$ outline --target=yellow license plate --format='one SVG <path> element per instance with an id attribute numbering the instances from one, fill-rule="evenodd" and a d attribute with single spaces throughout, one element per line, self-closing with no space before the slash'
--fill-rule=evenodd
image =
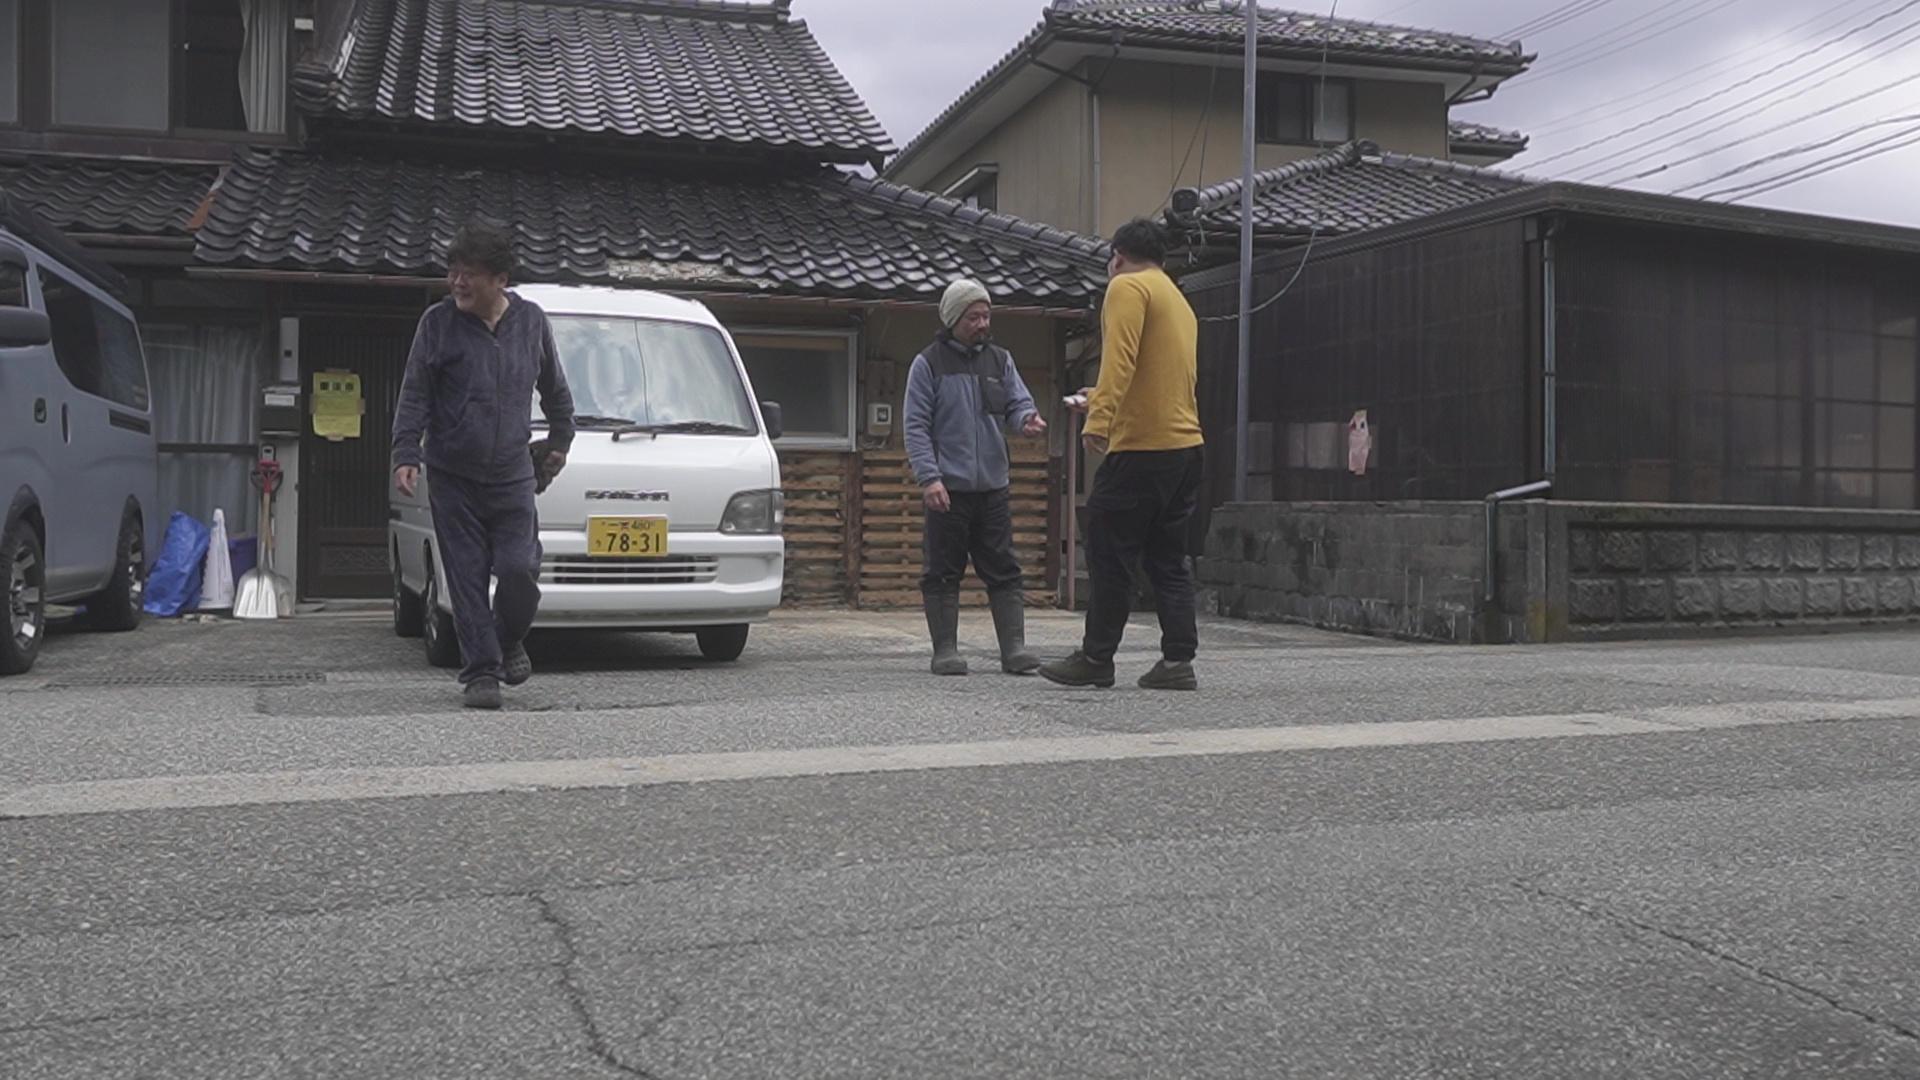
<path id="1" fill-rule="evenodd" d="M 598 557 L 662 557 L 668 554 L 668 519 L 663 517 L 596 517 L 589 517 L 587 525 L 588 555 Z"/>

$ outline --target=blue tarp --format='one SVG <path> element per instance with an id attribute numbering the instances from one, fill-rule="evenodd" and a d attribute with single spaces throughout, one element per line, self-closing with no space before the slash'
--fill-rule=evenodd
<path id="1" fill-rule="evenodd" d="M 174 617 L 196 609 L 200 597 L 205 556 L 211 539 L 211 528 L 185 513 L 175 511 L 170 519 L 159 557 L 149 575 L 145 593 L 144 611 L 159 617 Z"/>

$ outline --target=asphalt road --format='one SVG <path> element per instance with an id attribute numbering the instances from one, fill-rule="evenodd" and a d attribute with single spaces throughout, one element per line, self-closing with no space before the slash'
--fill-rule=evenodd
<path id="1" fill-rule="evenodd" d="M 539 643 L 540 675 L 495 716 L 460 712 L 451 687 L 373 617 L 319 616 L 272 625 L 167 625 L 126 637 L 56 636 L 34 674 L 0 688 L 0 1077 L 155 1077 L 1913 1077 L 1920 1076 L 1920 669 L 1920 634 L 1544 649 L 1431 649 L 1269 627 L 1207 624 L 1199 695 L 1068 691 L 985 672 L 989 627 L 970 615 L 977 674 L 960 681 L 929 678 L 912 617 L 789 615 L 758 633 L 740 665 L 712 666 L 681 640 L 588 636 Z M 1037 616 L 1034 635 L 1053 653 L 1071 647 L 1072 621 Z M 1153 635 L 1141 625 L 1122 666 L 1144 671 Z"/>

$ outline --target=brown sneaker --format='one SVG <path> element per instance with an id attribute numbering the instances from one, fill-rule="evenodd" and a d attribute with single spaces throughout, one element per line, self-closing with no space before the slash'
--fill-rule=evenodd
<path id="1" fill-rule="evenodd" d="M 1197 679 L 1190 661 L 1159 661 L 1148 673 L 1139 678 L 1137 685 L 1145 690 L 1197 691 Z"/>

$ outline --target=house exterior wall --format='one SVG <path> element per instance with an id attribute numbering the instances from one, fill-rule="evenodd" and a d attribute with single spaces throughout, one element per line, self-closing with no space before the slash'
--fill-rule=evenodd
<path id="1" fill-rule="evenodd" d="M 1008 120 L 945 167 L 925 188 L 941 193 L 980 164 L 999 164 L 997 207 L 998 211 L 1071 231 L 1089 232 L 1094 224 L 1087 211 L 1091 157 L 1087 92 L 1080 84 L 1064 78 L 1058 80 Z"/>

